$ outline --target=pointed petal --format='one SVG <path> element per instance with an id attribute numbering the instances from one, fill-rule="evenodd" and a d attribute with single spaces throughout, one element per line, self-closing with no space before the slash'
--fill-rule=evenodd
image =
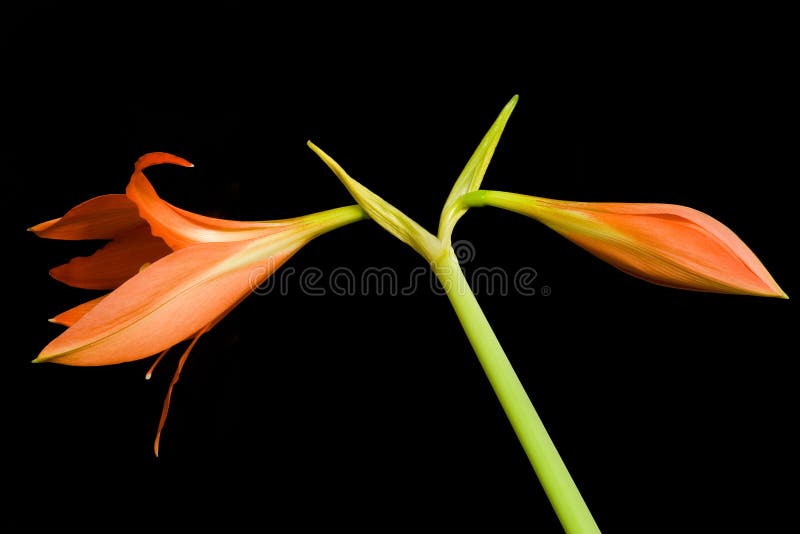
<path id="1" fill-rule="evenodd" d="M 142 221 L 138 214 L 137 207 L 125 195 L 117 194 L 111 194 L 93 198 L 73 208 L 63 217 L 44 222 L 29 229 L 40 237 L 67 240 L 112 239 L 118 234 L 140 225 Z"/>
<path id="2" fill-rule="evenodd" d="M 179 250 L 154 263 L 112 292 L 66 331 L 46 346 L 34 362 L 51 360 L 68 365 L 104 365 L 136 360 L 161 352 L 198 333 L 247 294 L 293 254 L 299 246 L 274 249 L 268 245 L 262 252 L 254 242 L 200 244 Z"/>
<path id="3" fill-rule="evenodd" d="M 668 204 L 638 203 L 594 203 L 561 201 L 492 191 L 485 191 L 483 199 L 486 204 L 504 208 L 533 217 L 605 261 L 632 275 L 657 284 L 683 289 L 788 298 L 750 248 L 728 227 L 705 213 L 683 206 Z"/>
<path id="4" fill-rule="evenodd" d="M 69 262 L 49 271 L 52 277 L 70 286 L 88 289 L 114 289 L 139 272 L 142 266 L 154 262 L 172 252 L 163 240 L 152 235 L 149 228 L 145 223 L 140 225 L 119 235 L 109 243 L 89 257 L 76 257 Z"/>
<path id="5" fill-rule="evenodd" d="M 63 312 L 49 320 L 50 322 L 68 327 L 72 326 L 74 324 L 89 311 L 95 307 L 106 295 L 102 296 L 83 303 L 64 312 Z"/>
<path id="6" fill-rule="evenodd" d="M 514 95 L 501 111 L 497 118 L 486 134 L 457 179 L 446 201 L 441 215 L 438 235 L 440 239 L 449 241 L 455 224 L 467 210 L 457 202 L 463 195 L 479 189 L 490 161 L 506 125 L 518 101 L 518 95 Z"/>
<path id="7" fill-rule="evenodd" d="M 349 176 L 340 165 L 312 142 L 308 140 L 307 145 L 319 156 L 341 181 L 361 207 L 372 219 L 393 235 L 413 248 L 429 261 L 433 261 L 443 250 L 440 242 L 431 234 L 408 216 Z"/>
<path id="8" fill-rule="evenodd" d="M 136 162 L 135 169 L 126 191 L 128 198 L 137 206 L 139 215 L 150 224 L 153 235 L 159 236 L 174 250 L 204 242 L 222 242 L 246 240 L 263 237 L 283 230 L 298 223 L 298 219 L 247 222 L 219 219 L 196 214 L 180 209 L 161 199 L 142 171 L 149 166 L 166 163 L 170 163 L 191 168 L 191 163 L 182 158 L 166 153 L 159 152 L 144 155 Z"/>

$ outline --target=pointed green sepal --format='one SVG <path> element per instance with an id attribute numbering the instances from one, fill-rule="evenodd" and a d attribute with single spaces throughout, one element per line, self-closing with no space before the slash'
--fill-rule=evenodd
<path id="1" fill-rule="evenodd" d="M 365 212 L 377 223 L 396 237 L 413 248 L 430 262 L 435 261 L 443 252 L 443 247 L 437 238 L 401 211 L 365 187 L 348 175 L 340 165 L 322 150 L 309 140 L 308 145 L 338 177 Z"/>
<path id="2" fill-rule="evenodd" d="M 449 244 L 454 226 L 467 210 L 459 201 L 461 196 L 479 189 L 487 168 L 507 122 L 518 101 L 518 95 L 514 95 L 504 107 L 491 127 L 488 131 L 460 174 L 446 201 L 441 215 L 438 234 L 440 241 Z"/>

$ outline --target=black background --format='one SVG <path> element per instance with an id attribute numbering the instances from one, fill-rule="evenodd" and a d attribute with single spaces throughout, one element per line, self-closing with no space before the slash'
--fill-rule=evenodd
<path id="1" fill-rule="evenodd" d="M 521 96 L 484 181 L 484 187 L 570 200 L 665 202 L 689 205 L 719 218 L 748 243 L 791 297 L 797 292 L 795 206 L 789 187 L 796 178 L 795 114 L 786 29 L 780 13 L 544 13 L 491 9 L 439 15 L 424 7 L 386 6 L 384 11 L 271 7 L 257 13 L 235 2 L 216 8 L 147 6 L 84 9 L 41 3 L 3 16 L 2 174 L 6 252 L 3 418 L 5 521 L 16 525 L 203 525 L 331 528 L 382 531 L 392 526 L 455 528 L 490 521 L 496 530 L 558 532 L 560 527 L 447 301 L 424 286 L 411 295 L 307 296 L 291 278 L 287 295 L 251 296 L 198 344 L 176 389 L 158 460 L 152 455 L 152 439 L 178 350 L 145 382 L 149 360 L 98 369 L 28 363 L 61 329 L 45 320 L 86 298 L 88 292 L 61 286 L 46 271 L 97 244 L 43 241 L 24 231 L 95 195 L 123 192 L 136 157 L 150 151 L 168 151 L 195 162 L 195 169 L 153 168 L 148 174 L 163 198 L 192 211 L 241 220 L 290 217 L 352 203 L 342 185 L 304 144 L 312 139 L 359 180 L 429 229 L 435 229 L 442 204 L 455 178 L 502 107 L 515 93 Z M 453 238 L 470 241 L 476 255 L 464 268 L 536 269 L 535 296 L 481 294 L 478 298 L 603 532 L 786 530 L 796 498 L 795 304 L 791 301 L 678 292 L 631 279 L 518 214 L 473 210 L 460 221 Z M 353 270 L 391 266 L 403 283 L 423 262 L 414 252 L 368 221 L 317 238 L 285 267 Z"/>

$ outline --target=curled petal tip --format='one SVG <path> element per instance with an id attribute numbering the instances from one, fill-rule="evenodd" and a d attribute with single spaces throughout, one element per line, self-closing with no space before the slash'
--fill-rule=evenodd
<path id="1" fill-rule="evenodd" d="M 169 163 L 185 167 L 195 167 L 192 163 L 185 159 L 166 152 L 151 152 L 140 157 L 136 162 L 134 166 L 136 170 L 142 170 L 151 166 L 167 163 Z"/>

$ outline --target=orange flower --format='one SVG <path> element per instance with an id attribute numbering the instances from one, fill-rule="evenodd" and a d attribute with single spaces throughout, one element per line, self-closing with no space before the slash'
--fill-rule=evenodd
<path id="1" fill-rule="evenodd" d="M 64 239 L 112 239 L 109 244 L 89 258 L 79 258 L 51 271 L 57 279 L 78 287 L 115 288 L 111 293 L 66 311 L 52 320 L 70 327 L 44 348 L 34 362 L 48 361 L 79 366 L 104 365 L 133 361 L 160 353 L 185 340 L 192 339 L 180 360 L 165 401 L 155 445 L 157 455 L 159 436 L 165 420 L 172 388 L 189 353 L 198 339 L 305 244 L 315 237 L 333 229 L 365 218 L 363 211 L 355 205 L 282 221 L 244 222 L 210 218 L 184 211 L 160 199 L 141 171 L 149 165 L 167 162 L 190 166 L 185 160 L 165 153 L 155 153 L 139 158 L 126 195 L 108 195 L 85 202 L 58 219 L 35 226 L 31 230 L 44 237 Z"/>
<path id="2" fill-rule="evenodd" d="M 712 292 L 788 298 L 753 252 L 728 227 L 706 214 L 688 207 L 669 204 L 633 203 L 572 202 L 494 191 L 479 191 L 463 197 L 466 206 L 488 205 L 507 209 L 536 219 L 596 256 L 627 273 L 656 284 L 682 289 Z"/>

